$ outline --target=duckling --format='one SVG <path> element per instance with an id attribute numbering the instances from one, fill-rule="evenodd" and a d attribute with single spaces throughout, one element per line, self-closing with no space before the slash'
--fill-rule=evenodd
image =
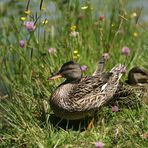
<path id="1" fill-rule="evenodd" d="M 68 62 L 63 64 L 59 71 L 50 77 L 49 76 L 49 80 L 56 80 L 54 79 L 63 77 L 67 79 L 63 82 L 63 83 L 59 85 L 53 93 L 50 98 L 50 106 L 53 111 L 55 115 L 63 119 L 71 120 L 75 120 L 84 118 L 88 115 L 97 110 L 103 105 L 111 99 L 115 93 L 118 87 L 120 78 L 121 78 L 123 72 L 124 72 L 125 68 L 123 65 L 119 64 L 111 69 L 109 73 L 103 74 L 96 74 L 96 72 L 93 76 L 89 76 L 84 79 L 82 79 L 82 74 L 81 70 L 80 65 L 74 62 L 74 61 L 70 61 Z"/>

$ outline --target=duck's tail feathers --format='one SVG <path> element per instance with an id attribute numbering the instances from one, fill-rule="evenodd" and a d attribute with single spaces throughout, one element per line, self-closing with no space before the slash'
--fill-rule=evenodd
<path id="1" fill-rule="evenodd" d="M 99 60 L 99 61 L 96 69 L 94 73 L 93 72 L 93 76 L 99 75 L 103 72 L 105 64 L 105 61 L 103 57 Z"/>

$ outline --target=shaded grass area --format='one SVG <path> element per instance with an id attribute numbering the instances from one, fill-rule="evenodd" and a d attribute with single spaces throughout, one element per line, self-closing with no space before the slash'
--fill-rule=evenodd
<path id="1" fill-rule="evenodd" d="M 52 116 L 52 112 L 49 108 L 49 112 L 46 116 L 44 109 L 43 101 L 48 100 L 52 92 L 61 81 L 51 82 L 49 83 L 47 79 L 51 73 L 58 70 L 63 63 L 72 59 L 83 65 L 87 65 L 88 69 L 83 75 L 89 75 L 94 71 L 96 63 L 103 53 L 108 53 L 110 57 L 106 65 L 106 70 L 108 70 L 116 64 L 123 63 L 127 66 L 127 70 L 136 65 L 148 68 L 147 62 L 148 56 L 148 46 L 147 41 L 148 35 L 146 28 L 147 24 L 141 24 L 138 20 L 141 14 L 141 9 L 133 10 L 126 9 L 128 3 L 116 1 L 114 3 L 106 2 L 106 7 L 100 8 L 99 15 L 92 4 L 87 1 L 80 3 L 76 0 L 63 3 L 59 1 L 55 4 L 58 15 L 55 20 L 50 18 L 54 15 L 50 12 L 48 6 L 45 11 L 40 10 L 41 2 L 28 4 L 28 9 L 31 10 L 31 14 L 24 14 L 25 6 L 24 2 L 15 3 L 16 9 L 10 13 L 12 9 L 12 5 L 4 4 L 0 18 L 0 28 L 2 32 L 0 36 L 0 65 L 1 63 L 0 74 L 1 110 L 2 112 L 1 117 L 2 121 L 1 126 L 1 146 L 4 147 L 88 147 L 95 147 L 96 141 L 101 141 L 106 145 L 103 147 L 145 147 L 148 145 L 147 138 L 148 129 L 147 104 L 141 103 L 143 105 L 132 108 L 123 105 L 119 105 L 120 111 L 115 113 L 111 112 L 111 105 L 105 106 L 101 108 L 98 114 L 99 119 L 97 125 L 93 128 L 89 130 L 85 130 L 90 119 L 85 119 L 79 122 L 77 121 L 72 122 L 62 121 Z M 26 17 L 26 21 L 31 21 L 35 22 L 36 29 L 29 32 L 24 25 L 24 21 L 20 21 L 21 16 Z M 127 57 L 121 55 L 121 49 L 125 46 L 129 47 L 131 54 Z M 23 48 L 19 45 L 19 40 L 25 40 L 25 45 Z M 56 53 L 49 53 L 48 49 L 52 47 L 56 49 Z M 78 32 L 79 36 L 69 36 L 74 31 Z M 42 4 L 44 7 L 50 5 L 43 2 Z M 98 18 L 101 16 L 105 18 L 102 21 Z M 71 26 L 76 26 L 76 29 L 72 30 Z M 47 24 L 41 23 L 47 19 Z M 127 78 L 125 74 L 123 81 Z M 50 120 L 47 122 L 48 114 Z M 132 15 L 136 12 L 136 16 Z M 76 56 L 74 51 L 77 51 Z"/>
<path id="2" fill-rule="evenodd" d="M 98 115 L 99 119 L 96 127 L 95 127 L 90 130 L 84 130 L 87 125 L 87 120 L 79 122 L 77 121 L 69 122 L 57 120 L 54 116 L 50 115 L 51 117 L 47 125 L 45 122 L 47 120 L 38 112 L 33 112 L 31 108 L 29 109 L 26 101 L 22 101 L 18 99 L 13 103 L 2 107 L 7 108 L 7 113 L 5 119 L 7 124 L 4 127 L 3 136 L 1 137 L 2 142 L 1 144 L 5 146 L 11 146 L 18 147 L 16 146 L 25 147 L 31 146 L 42 147 L 53 147 L 57 145 L 59 147 L 95 147 L 95 143 L 98 141 L 101 141 L 105 143 L 105 147 L 110 147 L 117 146 L 124 147 L 131 146 L 135 147 L 140 146 L 147 147 L 147 140 L 144 136 L 147 132 L 147 105 L 142 105 L 142 107 L 138 107 L 132 109 L 119 106 L 121 111 L 114 113 L 111 112 L 111 107 L 104 107 L 99 111 Z"/>

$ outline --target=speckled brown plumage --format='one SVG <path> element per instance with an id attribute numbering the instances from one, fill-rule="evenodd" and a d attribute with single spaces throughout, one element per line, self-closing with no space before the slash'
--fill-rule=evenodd
<path id="1" fill-rule="evenodd" d="M 85 116 L 94 111 L 97 110 L 104 104 L 112 98 L 116 91 L 119 83 L 119 79 L 120 79 L 124 70 L 124 66 L 122 65 L 118 65 L 113 68 L 110 72 L 106 74 L 96 73 L 92 76 L 87 77 L 84 79 L 82 79 L 82 75 L 81 73 L 80 66 L 74 62 L 70 61 L 70 62 L 65 63 L 61 68 L 59 72 L 57 73 L 52 77 L 49 79 L 55 79 L 53 78 L 59 76 L 59 75 L 66 78 L 65 82 L 64 82 L 58 86 L 51 96 L 50 100 L 50 104 L 51 108 L 55 114 L 55 115 L 65 119 L 70 119 L 72 120 L 84 118 Z"/>
<path id="2" fill-rule="evenodd" d="M 148 70 L 144 68 L 136 66 L 129 70 L 128 75 L 126 82 L 127 83 L 120 83 L 118 89 L 113 97 L 109 103 L 110 105 L 113 104 L 113 105 L 118 104 L 118 105 L 121 104 L 127 107 L 136 107 L 137 105 L 141 105 L 143 102 L 147 104 L 148 104 Z"/>

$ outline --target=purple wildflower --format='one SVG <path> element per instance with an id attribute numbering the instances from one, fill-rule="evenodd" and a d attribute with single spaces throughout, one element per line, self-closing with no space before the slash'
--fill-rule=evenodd
<path id="1" fill-rule="evenodd" d="M 112 106 L 112 112 L 118 112 L 119 110 L 118 106 Z"/>
<path id="2" fill-rule="evenodd" d="M 109 58 L 109 54 L 108 53 L 104 53 L 103 56 L 104 60 L 108 60 Z"/>
<path id="3" fill-rule="evenodd" d="M 36 27 L 34 23 L 35 22 L 28 21 L 26 22 L 24 22 L 24 24 L 26 28 L 29 32 L 34 31 Z"/>
<path id="4" fill-rule="evenodd" d="M 87 70 L 87 66 L 86 65 L 82 65 L 81 68 L 82 72 L 86 71 Z"/>
<path id="5" fill-rule="evenodd" d="M 130 53 L 130 49 L 129 48 L 125 46 L 126 47 L 123 47 L 121 52 L 122 52 L 123 55 L 128 56 Z"/>
<path id="6" fill-rule="evenodd" d="M 49 48 L 48 47 L 48 52 L 51 54 L 56 52 L 56 48 L 51 48 L 53 47 Z"/>
<path id="7" fill-rule="evenodd" d="M 103 148 L 104 147 L 104 143 L 102 142 L 96 142 L 95 147 L 98 148 Z"/>
<path id="8" fill-rule="evenodd" d="M 19 46 L 22 48 L 26 47 L 25 46 L 25 41 L 24 40 L 20 40 L 19 42 Z"/>

